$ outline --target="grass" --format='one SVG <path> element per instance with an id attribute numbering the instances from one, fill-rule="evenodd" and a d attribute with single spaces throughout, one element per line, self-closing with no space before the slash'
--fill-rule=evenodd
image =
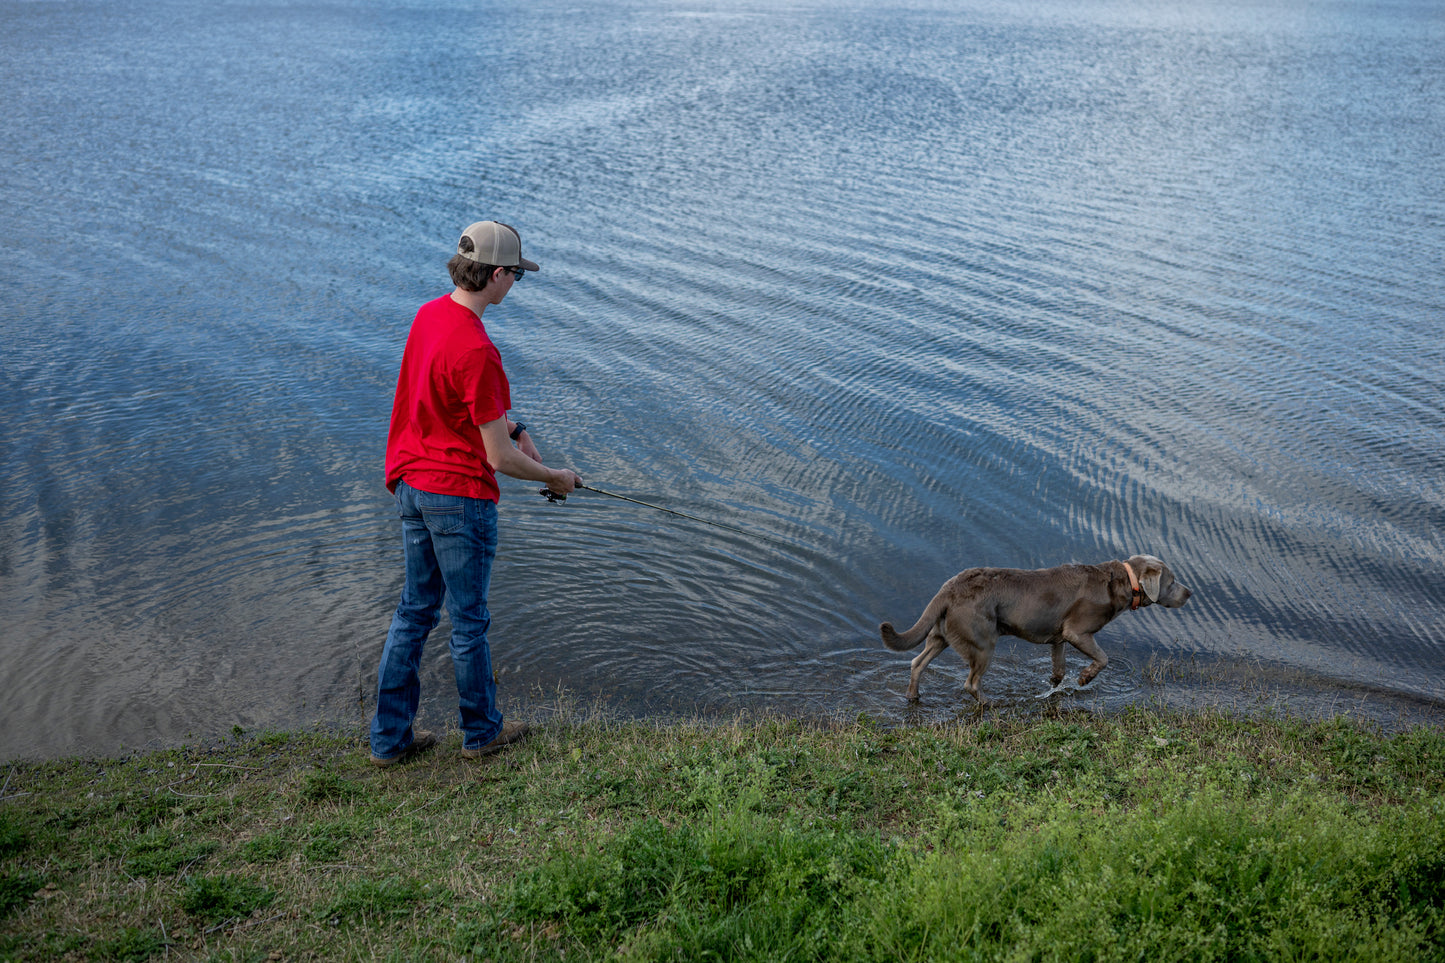
<path id="1" fill-rule="evenodd" d="M 527 744 L 479 763 L 460 760 L 458 735 L 408 765 L 374 770 L 359 739 L 328 733 L 280 733 L 122 758 L 10 764 L 0 802 L 0 959 L 675 960 L 1445 960 L 1445 732 L 1427 727 L 1388 734 L 1346 719 L 1311 721 L 1136 709 L 1109 717 L 1082 713 L 1003 719 L 983 715 L 947 725 L 902 729 L 759 718 L 661 727 L 578 717 L 548 726 Z"/>

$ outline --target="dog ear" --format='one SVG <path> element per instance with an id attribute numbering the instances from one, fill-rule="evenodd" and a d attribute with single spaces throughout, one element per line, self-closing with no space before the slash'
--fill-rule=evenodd
<path id="1" fill-rule="evenodd" d="M 1139 556 L 1142 562 L 1139 578 L 1140 584 L 1151 603 L 1158 601 L 1161 587 L 1161 581 L 1164 570 L 1164 564 L 1158 558 L 1151 556 Z"/>

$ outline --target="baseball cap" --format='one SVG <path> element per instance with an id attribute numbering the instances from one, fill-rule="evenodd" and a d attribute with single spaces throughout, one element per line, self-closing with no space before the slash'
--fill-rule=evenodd
<path id="1" fill-rule="evenodd" d="M 520 237 L 515 228 L 503 223 L 494 221 L 480 221 L 467 227 L 458 243 L 458 254 L 466 258 L 483 264 L 504 267 L 518 267 L 531 272 L 539 271 L 539 265 L 522 257 Z M 472 251 L 463 251 L 462 239 L 471 239 Z"/>

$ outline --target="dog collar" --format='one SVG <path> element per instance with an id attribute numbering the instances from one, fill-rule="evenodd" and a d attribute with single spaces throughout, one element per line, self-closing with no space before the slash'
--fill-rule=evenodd
<path id="1" fill-rule="evenodd" d="M 1122 562 L 1129 579 L 1132 594 L 1131 599 L 1131 610 L 1136 610 L 1141 607 L 1142 601 L 1142 592 L 1140 584 L 1132 568 L 1127 561 Z"/>

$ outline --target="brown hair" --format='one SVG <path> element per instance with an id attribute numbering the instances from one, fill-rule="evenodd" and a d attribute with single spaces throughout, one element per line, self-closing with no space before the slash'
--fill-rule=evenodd
<path id="1" fill-rule="evenodd" d="M 489 282 L 498 266 L 484 264 L 463 255 L 474 250 L 473 240 L 464 234 L 459 241 L 458 252 L 448 263 L 448 270 L 454 284 L 463 290 L 471 292 L 482 291 Z"/>
<path id="2" fill-rule="evenodd" d="M 459 254 L 452 257 L 447 265 L 450 276 L 455 285 L 465 291 L 474 292 L 483 290 L 492 277 L 493 273 L 498 267 L 494 265 L 486 265 Z"/>

